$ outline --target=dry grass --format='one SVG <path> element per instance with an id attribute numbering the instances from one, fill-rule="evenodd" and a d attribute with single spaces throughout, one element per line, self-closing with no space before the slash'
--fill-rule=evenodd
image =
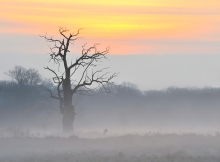
<path id="1" fill-rule="evenodd" d="M 174 134 L 147 134 L 142 136 L 138 135 L 127 135 L 123 136 L 92 139 L 79 138 L 75 136 L 72 136 L 68 138 L 55 137 L 49 136 L 45 137 L 39 136 L 38 138 L 29 132 L 25 138 L 24 132 L 21 137 L 15 136 L 17 137 L 0 137 L 0 162 L 220 162 L 220 137 L 218 133 L 214 136 L 208 135 L 184 134 L 180 135 Z"/>

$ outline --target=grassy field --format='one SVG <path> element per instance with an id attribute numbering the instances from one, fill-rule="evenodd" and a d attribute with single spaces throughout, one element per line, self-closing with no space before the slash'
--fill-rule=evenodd
<path id="1" fill-rule="evenodd" d="M 208 135 L 184 134 L 180 135 L 174 134 L 147 134 L 145 135 L 128 135 L 93 139 L 79 138 L 75 136 L 71 136 L 67 138 L 55 137 L 50 136 L 42 137 L 36 135 L 31 137 L 0 137 L 0 162 L 220 162 L 220 138 L 219 134 L 213 135 Z"/>

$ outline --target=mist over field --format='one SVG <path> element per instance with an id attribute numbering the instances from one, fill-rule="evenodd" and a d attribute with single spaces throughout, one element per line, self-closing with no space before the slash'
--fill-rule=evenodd
<path id="1" fill-rule="evenodd" d="M 218 162 L 220 158 L 219 154 L 220 148 L 219 144 L 220 140 L 219 130 L 220 120 L 219 116 L 220 94 L 220 88 L 174 88 L 174 87 L 159 91 L 140 91 L 133 83 L 124 83 L 120 85 L 115 85 L 110 87 L 112 93 L 108 94 L 104 93 L 100 90 L 93 91 L 87 95 L 74 95 L 73 99 L 77 113 L 74 123 L 74 134 L 67 136 L 62 135 L 62 116 L 60 112 L 57 100 L 51 99 L 45 86 L 52 86 L 48 81 L 41 85 L 25 87 L 21 90 L 18 85 L 9 81 L 1 81 L 0 102 L 0 161 L 9 162 L 30 162 L 34 161 L 47 162 L 58 162 L 62 161 L 69 162 L 83 162 L 87 161 L 94 162 L 100 161 L 105 162 L 124 162 L 165 161 L 163 162 L 174 161 L 182 162 L 189 161 L 196 161 L 205 162 L 209 161 Z M 103 129 L 108 129 L 108 134 L 103 134 Z"/>
<path id="2" fill-rule="evenodd" d="M 217 56 L 214 57 L 210 56 L 183 56 L 179 57 L 169 56 L 141 56 L 135 59 L 134 56 L 113 56 L 106 66 L 112 61 L 115 66 L 112 71 L 119 69 L 120 61 L 127 61 L 124 65 L 118 78 L 123 77 L 114 83 L 104 86 L 112 93 L 106 93 L 103 87 L 82 94 L 74 93 L 72 100 L 75 111 L 73 126 L 74 131 L 70 134 L 63 134 L 63 115 L 59 100 L 52 98 L 50 92 L 57 95 L 57 86 L 49 79 L 50 75 L 39 70 L 39 66 L 35 65 L 34 68 L 26 68 L 19 66 L 12 68 L 6 69 L 9 65 L 4 67 L 0 83 L 0 161 L 7 162 L 30 162 L 34 161 L 45 162 L 73 162 L 86 161 L 119 162 L 154 161 L 161 162 L 176 161 L 180 162 L 191 161 L 195 161 L 204 162 L 208 161 L 219 162 L 220 140 L 219 130 L 220 124 L 220 120 L 219 116 L 220 112 L 220 88 L 218 88 L 218 76 L 216 71 L 218 71 Z M 35 55 L 31 56 L 25 55 L 18 62 L 30 67 L 35 62 L 30 58 L 34 57 L 34 60 L 43 63 L 42 58 Z M 131 77 L 138 85 L 131 82 L 123 82 L 129 75 L 129 69 Z M 139 67 L 129 65 L 129 59 L 138 63 Z M 164 62 L 167 66 L 157 66 L 157 61 Z M 179 85 L 165 88 L 168 84 Z M 186 62 L 188 66 L 187 70 L 179 67 L 185 67 Z M 154 71 L 146 70 L 148 65 Z M 197 64 L 193 64 L 198 60 L 203 61 Z M 171 75 L 179 72 L 178 77 Z M 137 72 L 141 72 L 142 77 L 138 76 Z M 197 73 L 200 68 L 205 71 Z M 189 62 L 189 58 L 195 58 Z M 25 58 L 30 61 L 25 62 Z M 188 85 L 198 85 L 196 86 L 186 86 Z M 209 87 L 204 85 L 214 85 Z M 17 55 L 18 58 L 23 55 Z M 206 63 L 204 67 L 202 65 Z"/>
<path id="3" fill-rule="evenodd" d="M 122 83 L 124 84 L 111 86 L 111 93 L 107 94 L 99 90 L 90 93 L 85 95 L 75 94 L 73 98 L 73 102 L 76 110 L 76 117 L 74 121 L 74 132 L 79 134 L 86 133 L 90 133 L 94 135 L 102 135 L 103 129 L 108 129 L 108 134 L 147 133 L 151 131 L 155 132 L 158 131 L 165 133 L 182 133 L 186 132 L 207 134 L 218 131 L 220 124 L 220 120 L 219 116 L 220 112 L 219 105 L 220 107 L 220 88 L 205 88 L 201 89 L 193 88 L 170 88 L 159 91 L 140 91 L 134 84 L 128 83 Z M 12 128 L 26 130 L 28 129 L 35 132 L 49 133 L 62 133 L 62 128 L 61 122 L 62 118 L 60 113 L 59 104 L 57 100 L 51 98 L 49 93 L 44 86 L 30 87 L 20 89 L 11 83 L 2 81 L 0 94 L 1 98 L 0 103 L 0 127 L 2 131 Z"/>
<path id="4" fill-rule="evenodd" d="M 124 82 L 120 84 L 114 84 L 106 85 L 105 89 L 101 88 L 82 94 L 77 93 L 73 95 L 73 103 L 75 111 L 74 130 L 72 134 L 64 134 L 63 129 L 62 120 L 63 116 L 59 101 L 51 97 L 50 93 L 57 94 L 57 87 L 48 79 L 43 78 L 36 69 L 26 69 L 20 66 L 16 66 L 14 70 L 10 70 L 4 74 L 13 78 L 10 80 L 0 80 L 0 161 L 7 162 L 30 162 L 34 161 L 47 162 L 83 162 L 87 161 L 92 162 L 134 162 L 138 161 L 142 162 L 147 161 L 163 162 L 174 161 L 182 162 L 189 161 L 195 161 L 204 162 L 208 161 L 219 162 L 220 158 L 219 154 L 220 148 L 220 131 L 219 133 L 220 120 L 219 116 L 220 112 L 220 88 L 207 87 L 203 88 L 185 88 L 171 87 L 160 90 L 140 90 L 137 85 L 129 82 Z M 14 73 L 20 70 L 25 73 Z M 21 76 L 16 78 L 14 74 Z"/>

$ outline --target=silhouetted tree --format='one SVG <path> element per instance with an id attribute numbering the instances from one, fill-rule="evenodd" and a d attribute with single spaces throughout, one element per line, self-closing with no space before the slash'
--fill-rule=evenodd
<path id="1" fill-rule="evenodd" d="M 13 81 L 15 81 L 18 85 L 22 87 L 27 86 L 31 86 L 36 85 L 41 83 L 42 81 L 41 75 L 39 74 L 38 70 L 30 68 L 31 69 L 27 69 L 21 66 L 15 66 L 13 70 L 10 70 L 6 73 L 5 74 L 11 77 Z"/>
<path id="2" fill-rule="evenodd" d="M 84 45 L 82 48 L 81 55 L 77 58 L 76 58 L 75 62 L 68 62 L 68 53 L 70 52 L 69 47 L 74 41 L 78 39 L 78 37 L 80 30 L 77 31 L 77 33 L 70 33 L 69 30 L 60 27 L 59 32 L 62 37 L 61 40 L 50 37 L 46 35 L 40 37 L 45 38 L 49 42 L 54 43 L 54 46 L 49 48 L 51 49 L 50 57 L 53 62 L 58 65 L 58 72 L 48 67 L 44 67 L 54 74 L 53 81 L 57 86 L 57 94 L 53 94 L 49 88 L 48 90 L 50 93 L 52 98 L 60 100 L 60 108 L 63 115 L 63 129 L 64 133 L 73 133 L 73 123 L 75 115 L 75 109 L 72 102 L 73 94 L 78 93 L 82 94 L 82 93 L 91 91 L 100 87 L 103 87 L 106 92 L 109 92 L 105 85 L 110 83 L 111 85 L 111 80 L 116 77 L 116 73 L 109 75 L 109 72 L 105 72 L 106 68 L 95 70 L 96 64 L 106 58 L 106 54 L 109 52 L 109 48 L 107 48 L 103 51 L 99 51 L 97 48 L 97 44 L 88 48 Z M 62 65 L 63 71 L 62 73 L 59 73 L 60 65 Z M 76 77 L 76 73 L 80 73 L 80 77 Z"/>
<path id="3" fill-rule="evenodd" d="M 42 92 L 45 86 L 46 81 L 44 81 L 38 71 L 38 70 L 31 68 L 27 69 L 21 66 L 16 66 L 11 70 L 7 71 L 9 72 L 4 73 L 12 78 L 12 81 L 2 81 L 0 85 L 1 85 L 2 88 L 6 90 L 7 88 L 7 93 L 4 94 L 10 94 L 11 98 L 12 102 L 13 100 L 12 98 L 15 98 L 20 105 L 21 107 L 29 101 L 31 100 L 35 100 L 35 94 L 40 93 Z"/>

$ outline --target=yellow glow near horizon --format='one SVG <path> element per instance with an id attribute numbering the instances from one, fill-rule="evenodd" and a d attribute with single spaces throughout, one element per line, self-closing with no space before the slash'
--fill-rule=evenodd
<path id="1" fill-rule="evenodd" d="M 0 8 L 1 12 L 0 17 L 0 23 L 4 25 L 0 28 L 0 33 L 28 34 L 37 35 L 48 32 L 48 34 L 57 35 L 58 27 L 61 26 L 74 30 L 80 28 L 84 28 L 83 37 L 100 40 L 116 39 L 121 40 L 135 40 L 139 39 L 144 40 L 156 39 L 191 40 L 219 40 L 220 38 L 215 35 L 220 26 L 220 0 L 174 0 L 101 0 L 95 0 L 91 1 L 87 0 L 31 0 L 8 0 L 6 1 L 0 0 Z"/>

